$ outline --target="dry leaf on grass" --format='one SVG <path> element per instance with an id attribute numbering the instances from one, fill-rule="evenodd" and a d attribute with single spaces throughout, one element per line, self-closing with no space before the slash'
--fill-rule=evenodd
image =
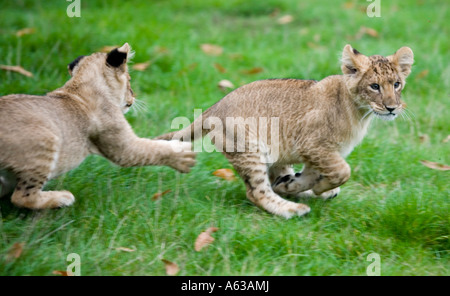
<path id="1" fill-rule="evenodd" d="M 129 252 L 134 252 L 137 250 L 125 247 L 117 247 L 119 248 L 114 249 L 118 251 Z"/>
<path id="2" fill-rule="evenodd" d="M 271 17 L 275 17 L 279 15 L 280 11 L 280 10 L 279 8 L 275 8 L 269 15 Z"/>
<path id="3" fill-rule="evenodd" d="M 36 29 L 34 28 L 24 28 L 22 29 L 17 31 L 16 34 L 17 37 L 20 37 L 24 35 L 32 34 L 36 32 Z"/>
<path id="4" fill-rule="evenodd" d="M 241 73 L 249 75 L 251 75 L 263 72 L 265 70 L 261 67 L 255 67 L 250 69 L 244 70 L 242 70 Z"/>
<path id="5" fill-rule="evenodd" d="M 220 82 L 219 80 L 218 87 L 223 91 L 225 91 L 227 89 L 233 89 L 234 87 L 233 83 L 228 80 L 221 80 Z"/>
<path id="6" fill-rule="evenodd" d="M 165 266 L 166 272 L 166 274 L 172 276 L 176 275 L 179 271 L 180 270 L 177 264 L 168 260 L 164 259 L 161 259 Z"/>
<path id="7" fill-rule="evenodd" d="M 343 8 L 346 9 L 352 9 L 354 7 L 354 3 L 352 2 L 346 2 L 343 4 Z"/>
<path id="8" fill-rule="evenodd" d="M 202 232 L 197 238 L 194 244 L 194 248 L 197 252 L 211 244 L 215 239 L 210 235 L 214 232 L 218 231 L 218 228 L 214 227 L 209 227 L 206 231 Z"/>
<path id="9" fill-rule="evenodd" d="M 33 74 L 30 72 L 24 69 L 23 67 L 19 66 L 18 66 L 0 65 L 0 69 L 8 71 L 10 71 L 18 73 L 28 77 L 33 77 Z"/>
<path id="10" fill-rule="evenodd" d="M 416 75 L 415 79 L 421 79 L 425 77 L 429 74 L 429 70 L 427 69 L 424 70 L 420 72 Z"/>
<path id="11" fill-rule="evenodd" d="M 172 191 L 170 190 L 172 189 L 169 189 L 162 192 L 159 192 L 154 194 L 151 199 L 153 201 L 159 200 L 162 196 Z"/>
<path id="12" fill-rule="evenodd" d="M 132 69 L 139 71 L 144 71 L 150 66 L 151 62 L 149 61 L 142 63 L 137 63 L 132 66 Z"/>
<path id="13" fill-rule="evenodd" d="M 427 134 L 423 134 L 419 136 L 419 139 L 421 143 L 424 143 L 429 142 L 430 139 L 428 135 Z"/>
<path id="14" fill-rule="evenodd" d="M 121 46 L 115 45 L 107 45 L 109 46 L 104 46 L 98 50 L 99 52 L 108 53 L 114 49 L 119 47 Z"/>
<path id="15" fill-rule="evenodd" d="M 213 172 L 213 174 L 214 176 L 219 177 L 221 178 L 229 181 L 236 180 L 236 178 L 233 171 L 230 169 L 219 169 Z"/>
<path id="16" fill-rule="evenodd" d="M 227 71 L 223 66 L 218 63 L 214 63 L 214 67 L 221 73 L 226 73 Z"/>
<path id="17" fill-rule="evenodd" d="M 156 46 L 154 50 L 155 53 L 160 54 L 165 54 L 169 53 L 169 49 L 165 47 L 161 46 Z"/>
<path id="18" fill-rule="evenodd" d="M 449 135 L 441 141 L 444 143 L 446 143 L 450 141 L 450 135 Z"/>
<path id="19" fill-rule="evenodd" d="M 294 19 L 292 15 L 285 15 L 281 17 L 277 20 L 278 25 L 279 24 L 283 24 L 282 25 L 286 24 L 291 23 Z"/>
<path id="20" fill-rule="evenodd" d="M 211 44 L 201 44 L 201 49 L 205 54 L 213 56 L 218 56 L 222 54 L 223 52 L 223 48 L 219 46 Z"/>
<path id="21" fill-rule="evenodd" d="M 445 171 L 450 170 L 450 166 L 438 163 L 425 160 L 420 160 L 421 163 L 425 166 L 432 169 L 436 170 L 440 170 Z"/>
<path id="22" fill-rule="evenodd" d="M 379 33 L 374 29 L 362 26 L 358 32 L 355 36 L 356 41 L 357 40 L 361 39 L 364 35 L 368 35 L 374 38 L 378 38 L 379 37 Z"/>
<path id="23" fill-rule="evenodd" d="M 19 242 L 21 243 L 14 243 L 13 245 L 8 252 L 6 259 L 7 261 L 11 261 L 20 257 L 23 251 L 23 248 L 25 244 L 24 242 Z"/>
<path id="24" fill-rule="evenodd" d="M 70 276 L 67 271 L 60 271 L 56 270 L 51 273 L 55 275 L 66 276 Z"/>

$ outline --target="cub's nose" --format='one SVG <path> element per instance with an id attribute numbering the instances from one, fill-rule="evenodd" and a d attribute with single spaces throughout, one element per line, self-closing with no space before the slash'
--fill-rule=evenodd
<path id="1" fill-rule="evenodd" d="M 391 107 L 385 106 L 386 110 L 390 112 L 391 114 L 392 112 L 393 111 L 397 108 L 395 107 Z"/>

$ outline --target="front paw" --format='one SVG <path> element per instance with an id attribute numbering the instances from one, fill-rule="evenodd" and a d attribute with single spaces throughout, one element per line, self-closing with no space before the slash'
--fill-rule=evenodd
<path id="1" fill-rule="evenodd" d="M 175 140 L 171 140 L 173 141 L 169 141 L 172 151 L 171 157 L 169 158 L 169 162 L 167 165 L 177 170 L 182 173 L 188 173 L 191 167 L 195 166 L 195 159 L 196 153 L 192 151 L 191 142 L 182 142 Z"/>

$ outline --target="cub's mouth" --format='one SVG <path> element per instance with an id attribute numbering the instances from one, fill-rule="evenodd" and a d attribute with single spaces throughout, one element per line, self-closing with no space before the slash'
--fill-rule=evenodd
<path id="1" fill-rule="evenodd" d="M 377 117 L 382 119 L 383 120 L 390 121 L 395 119 L 398 115 L 399 114 L 391 113 L 383 114 L 376 111 L 373 111 L 373 112 Z"/>

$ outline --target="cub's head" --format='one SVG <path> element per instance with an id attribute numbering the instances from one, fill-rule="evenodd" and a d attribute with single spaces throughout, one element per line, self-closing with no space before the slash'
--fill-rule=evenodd
<path id="1" fill-rule="evenodd" d="M 127 61 L 132 57 L 131 49 L 127 42 L 123 46 L 114 49 L 108 53 L 95 53 L 88 56 L 80 56 L 68 65 L 69 74 L 72 76 L 72 80 L 86 88 L 93 88 L 86 90 L 105 97 L 120 107 L 125 114 L 135 101 L 134 94 L 130 84 L 130 76 L 128 72 Z"/>
<path id="2" fill-rule="evenodd" d="M 410 73 L 414 58 L 412 50 L 407 47 L 402 47 L 392 55 L 385 57 L 377 55 L 369 56 L 365 56 L 349 45 L 346 45 L 343 51 L 341 68 L 344 74 L 346 86 L 350 92 L 354 95 L 357 102 L 362 108 L 366 107 L 377 116 L 386 120 L 394 120 L 402 111 L 407 106 L 401 99 L 401 92 L 405 85 L 405 80 Z"/>

